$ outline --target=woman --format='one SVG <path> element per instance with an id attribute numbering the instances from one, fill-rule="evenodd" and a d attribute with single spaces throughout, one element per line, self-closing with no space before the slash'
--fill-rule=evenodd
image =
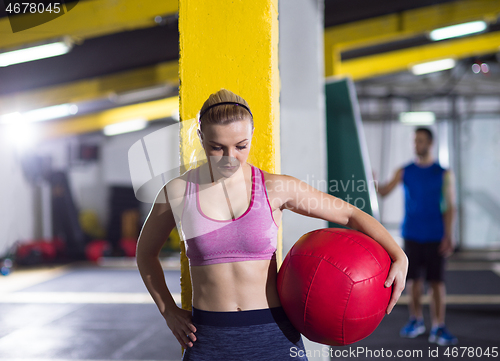
<path id="1" fill-rule="evenodd" d="M 394 284 L 393 294 L 387 309 L 389 314 L 404 288 L 408 262 L 405 254 L 382 225 L 369 215 L 341 200 L 318 190 L 291 176 L 267 173 L 247 162 L 254 129 L 252 112 L 245 100 L 229 91 L 222 89 L 208 98 L 200 112 L 198 134 L 207 157 L 208 162 L 168 182 L 159 194 L 166 194 L 166 202 L 155 202 L 140 234 L 137 250 L 137 261 L 142 278 L 172 332 L 180 344 L 186 349 L 182 360 L 248 359 L 278 360 L 307 358 L 292 357 L 289 349 L 304 350 L 301 336 L 293 327 L 281 308 L 276 285 L 277 267 L 275 255 L 277 230 L 281 220 L 283 210 L 288 209 L 300 214 L 330 221 L 356 229 L 372 237 L 386 249 L 393 261 L 386 283 L 387 288 Z M 166 286 L 158 255 L 166 237 L 177 224 L 186 246 L 186 254 L 189 260 L 193 294 L 191 312 L 178 308 Z M 309 207 L 312 202 L 320 207 Z"/>

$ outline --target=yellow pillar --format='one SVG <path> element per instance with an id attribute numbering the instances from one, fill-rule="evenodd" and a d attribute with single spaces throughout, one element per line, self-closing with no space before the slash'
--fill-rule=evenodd
<path id="1" fill-rule="evenodd" d="M 279 173 L 280 169 L 279 138 L 279 83 L 278 60 L 278 0 L 228 0 L 206 1 L 179 0 L 180 62 L 179 66 L 180 82 L 181 154 L 181 162 L 184 166 L 184 171 L 193 166 L 191 156 L 194 151 L 201 149 L 193 124 L 202 105 L 209 95 L 223 88 L 230 90 L 247 100 L 254 116 L 254 137 L 248 162 L 268 172 Z M 191 310 L 191 287 L 188 264 L 183 246 L 181 252 L 181 289 L 182 308 Z M 278 239 L 278 251 L 277 258 L 281 261 L 281 228 Z"/>

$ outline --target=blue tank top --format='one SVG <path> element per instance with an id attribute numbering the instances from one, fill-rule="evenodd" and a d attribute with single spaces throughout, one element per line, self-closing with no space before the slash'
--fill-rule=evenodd
<path id="1" fill-rule="evenodd" d="M 444 234 L 444 225 L 442 213 L 442 208 L 444 200 L 442 189 L 443 187 L 443 177 L 445 170 L 437 162 L 425 168 L 412 163 L 404 167 L 403 181 L 405 200 L 405 215 L 402 227 L 402 234 L 403 238 L 423 243 L 441 241 Z"/>

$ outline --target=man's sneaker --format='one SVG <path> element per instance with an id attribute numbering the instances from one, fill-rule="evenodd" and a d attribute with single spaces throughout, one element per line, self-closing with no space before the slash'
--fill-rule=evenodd
<path id="1" fill-rule="evenodd" d="M 434 327 L 431 329 L 428 341 L 432 343 L 436 343 L 441 346 L 454 345 L 458 343 L 458 339 L 449 332 L 445 326 L 440 326 L 442 327 Z"/>
<path id="2" fill-rule="evenodd" d="M 410 338 L 414 338 L 424 333 L 426 329 L 423 320 L 411 319 L 410 319 L 406 325 L 400 330 L 400 335 L 401 337 Z"/>

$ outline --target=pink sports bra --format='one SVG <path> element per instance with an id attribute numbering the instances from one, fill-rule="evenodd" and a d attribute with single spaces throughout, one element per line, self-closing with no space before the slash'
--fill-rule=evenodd
<path id="1" fill-rule="evenodd" d="M 186 187 L 185 202 L 181 217 L 181 229 L 186 247 L 186 253 L 191 266 L 196 266 L 252 260 L 269 260 L 274 258 L 277 244 L 277 235 L 278 227 L 273 219 L 272 212 L 264 182 L 264 174 L 260 169 L 251 165 L 252 171 L 252 191 L 250 204 L 247 210 L 240 217 L 229 220 L 219 220 L 211 219 L 202 212 L 199 200 L 199 168 L 189 171 Z"/>

